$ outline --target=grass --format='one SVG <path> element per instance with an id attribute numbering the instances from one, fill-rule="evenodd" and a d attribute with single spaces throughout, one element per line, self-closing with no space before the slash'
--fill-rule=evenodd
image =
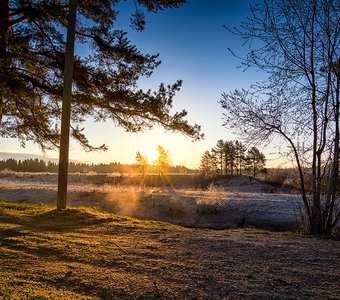
<path id="1" fill-rule="evenodd" d="M 134 219 L 107 213 L 90 208 L 69 209 L 59 212 L 50 206 L 41 204 L 19 204 L 0 202 L 0 299 L 275 299 L 339 299 L 340 291 L 338 280 L 340 273 L 340 247 L 337 241 L 305 237 L 291 233 L 275 233 L 261 230 L 245 229 L 214 231 L 199 229 L 191 229 L 155 221 Z"/>

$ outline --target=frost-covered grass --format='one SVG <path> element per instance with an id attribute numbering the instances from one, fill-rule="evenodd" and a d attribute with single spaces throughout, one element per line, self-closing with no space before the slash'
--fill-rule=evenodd
<path id="1" fill-rule="evenodd" d="M 70 180 L 68 196 L 68 207 L 75 207 L 83 206 L 99 208 L 105 211 L 134 217 L 167 221 L 191 227 L 224 228 L 247 227 L 287 230 L 297 229 L 299 225 L 299 196 L 294 194 L 268 193 L 263 192 L 268 188 L 260 182 L 254 182 L 250 184 L 247 177 L 231 178 L 232 185 L 210 185 L 205 189 L 196 189 L 192 187 L 149 187 L 134 185 L 115 185 L 106 183 L 98 184 L 97 179 L 91 180 L 91 176 L 79 175 L 79 180 Z M 18 176 L 13 173 L 0 179 L 0 199 L 16 202 L 56 204 L 57 185 L 55 175 L 37 174 L 25 174 Z M 105 180 L 100 174 L 100 180 Z"/>

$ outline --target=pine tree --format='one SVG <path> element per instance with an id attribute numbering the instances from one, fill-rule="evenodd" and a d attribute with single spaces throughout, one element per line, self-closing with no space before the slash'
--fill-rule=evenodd
<path id="1" fill-rule="evenodd" d="M 181 85 L 181 80 L 170 86 L 161 84 L 157 92 L 144 91 L 137 88 L 137 81 L 142 76 L 149 76 L 160 63 L 157 55 L 142 54 L 128 39 L 125 32 L 115 28 L 115 22 L 118 12 L 116 8 L 120 0 L 89 1 L 79 0 L 78 5 L 78 18 L 76 30 L 76 43 L 89 49 L 89 56 L 76 55 L 74 63 L 73 90 L 71 118 L 71 135 L 83 145 L 86 150 L 105 149 L 105 145 L 97 147 L 92 146 L 83 133 L 81 124 L 89 115 L 97 121 L 111 119 L 118 125 L 131 132 L 138 132 L 157 123 L 168 130 L 178 131 L 195 139 L 200 139 L 200 129 L 198 125 L 191 126 L 185 121 L 186 111 L 170 114 L 173 98 Z M 61 109 L 62 86 L 64 74 L 65 30 L 68 12 L 68 1 L 16 1 L 0 0 L 0 137 L 17 137 L 24 146 L 26 140 L 33 140 L 44 148 L 54 148 L 58 146 Z M 143 10 L 155 12 L 169 8 L 180 6 L 185 0 L 140 0 L 138 10 L 132 17 L 132 25 L 140 31 L 144 26 Z"/>
<path id="2" fill-rule="evenodd" d="M 170 165 L 170 161 L 169 152 L 159 145 L 157 148 L 158 156 L 154 163 L 158 170 L 159 175 L 161 176 L 165 175 L 164 174 L 168 169 Z"/>
<path id="3" fill-rule="evenodd" d="M 236 166 L 238 175 L 242 175 L 243 164 L 245 159 L 245 153 L 247 149 L 246 148 L 240 141 L 236 140 L 234 144 L 235 144 L 235 148 L 236 156 L 235 155 L 236 161 Z"/>
<path id="4" fill-rule="evenodd" d="M 142 172 L 142 176 L 144 177 L 147 169 L 149 165 L 148 158 L 146 156 L 142 156 L 142 154 L 138 151 L 136 154 L 136 159 L 137 165 L 140 169 L 141 167 Z"/>
<path id="5" fill-rule="evenodd" d="M 220 175 L 223 175 L 224 163 L 225 151 L 225 144 L 223 140 L 218 140 L 216 146 L 212 149 L 211 153 L 216 157 L 217 164 L 219 165 L 219 171 Z"/>
<path id="6" fill-rule="evenodd" d="M 234 145 L 232 141 L 226 141 L 224 146 L 225 158 L 225 162 L 226 174 L 228 173 L 227 170 L 229 170 L 229 174 L 232 175 L 233 175 L 234 171 L 236 154 L 236 150 Z"/>
<path id="7" fill-rule="evenodd" d="M 212 175 L 213 171 L 212 156 L 209 151 L 205 151 L 201 158 L 200 165 L 200 169 L 204 177 L 207 177 Z"/>
<path id="8" fill-rule="evenodd" d="M 249 168 L 251 171 L 254 178 L 256 178 L 256 174 L 264 168 L 265 164 L 265 158 L 264 154 L 259 151 L 258 148 L 254 147 L 253 147 L 248 150 L 246 159 L 248 163 Z"/>

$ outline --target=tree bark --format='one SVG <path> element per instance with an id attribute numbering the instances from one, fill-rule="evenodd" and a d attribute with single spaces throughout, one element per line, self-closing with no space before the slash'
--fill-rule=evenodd
<path id="1" fill-rule="evenodd" d="M 69 0 L 69 10 L 67 34 L 66 51 L 65 57 L 64 76 L 63 96 L 62 105 L 61 130 L 60 144 L 59 161 L 58 186 L 57 203 L 57 209 L 61 210 L 66 208 L 67 192 L 68 163 L 69 161 L 69 143 L 70 125 L 71 107 L 72 89 L 73 73 L 74 55 L 75 33 L 77 6 L 77 0 Z"/>
<path id="2" fill-rule="evenodd" d="M 325 215 L 324 219 L 326 232 L 331 232 L 331 231 L 336 223 L 336 220 L 333 220 L 334 209 L 336 200 L 337 187 L 337 183 L 339 175 L 339 171 L 340 141 L 340 126 L 339 122 L 340 116 L 340 60 L 337 61 L 335 66 L 336 80 L 337 80 L 336 84 L 335 93 L 336 94 L 335 99 L 333 106 L 334 107 L 335 125 L 335 134 L 333 156 L 333 161 L 331 173 L 330 178 L 328 184 L 327 197 L 325 207 Z"/>
<path id="3" fill-rule="evenodd" d="M 312 91 L 311 103 L 312 107 L 313 115 L 313 147 L 312 170 L 312 195 L 313 199 L 311 225 L 311 234 L 318 234 L 322 233 L 321 211 L 321 207 L 320 196 L 321 191 L 320 187 L 321 183 L 320 173 L 321 167 L 321 153 L 319 152 L 317 147 L 318 143 L 318 122 L 317 99 L 317 91 L 315 73 L 315 56 L 314 49 L 315 45 L 314 36 L 314 30 L 316 14 L 316 3 L 314 0 L 313 9 L 313 13 L 311 17 L 311 33 L 310 60 L 311 74 L 310 83 Z"/>

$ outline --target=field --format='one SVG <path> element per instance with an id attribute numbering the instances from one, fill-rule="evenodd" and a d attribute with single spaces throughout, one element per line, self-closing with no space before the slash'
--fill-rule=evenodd
<path id="1" fill-rule="evenodd" d="M 166 181 L 176 183 L 171 185 L 151 187 L 127 184 L 117 184 L 117 180 L 123 181 L 120 177 L 113 177 L 106 175 L 95 175 L 71 174 L 69 180 L 68 205 L 72 207 L 85 206 L 101 208 L 101 210 L 139 218 L 166 221 L 185 226 L 219 229 L 242 227 L 255 227 L 263 229 L 292 230 L 298 229 L 301 218 L 301 207 L 300 198 L 293 192 L 282 191 L 259 180 L 254 180 L 250 182 L 248 177 L 233 177 L 221 180 L 202 189 L 197 183 L 195 188 L 195 176 L 172 176 Z M 56 185 L 57 179 L 56 174 L 2 173 L 0 180 L 0 199 L 13 202 L 43 203 L 56 205 Z M 180 182 L 187 182 L 188 186 L 183 186 Z M 128 178 L 128 183 L 132 180 Z"/>
<path id="2" fill-rule="evenodd" d="M 55 210 L 55 183 L 52 175 L 34 175 L 12 174 L 1 178 L 0 198 L 7 201 L 0 203 L 0 299 L 340 299 L 339 277 L 340 273 L 340 249 L 338 240 L 305 236 L 300 232 L 287 231 L 298 226 L 299 204 L 297 195 L 283 193 L 259 182 L 248 183 L 243 179 L 228 182 L 220 186 L 209 186 L 206 190 L 180 187 L 152 188 L 93 183 L 85 181 L 71 180 L 69 198 L 70 208 L 61 212 Z"/>

